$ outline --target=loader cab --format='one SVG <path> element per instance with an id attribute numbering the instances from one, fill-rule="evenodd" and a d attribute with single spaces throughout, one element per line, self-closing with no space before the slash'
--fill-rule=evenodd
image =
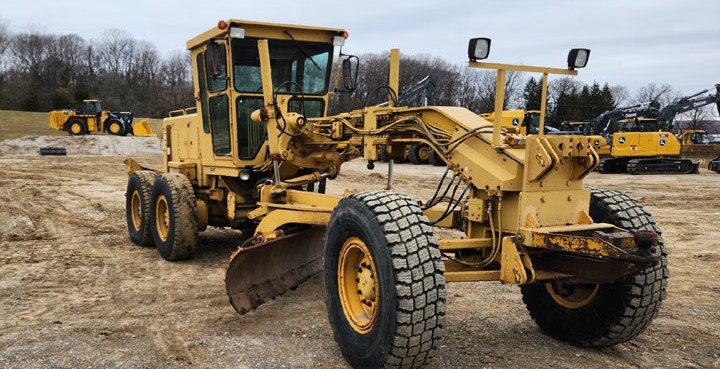
<path id="1" fill-rule="evenodd" d="M 83 104 L 81 109 L 81 113 L 85 115 L 91 115 L 100 116 L 101 112 L 102 112 L 102 108 L 101 104 L 99 100 L 83 100 Z"/>
<path id="2" fill-rule="evenodd" d="M 195 86 L 197 107 L 202 120 L 202 131 L 211 138 L 212 154 L 216 159 L 232 161 L 234 167 L 247 167 L 265 163 L 267 154 L 267 126 L 251 121 L 251 112 L 267 107 L 266 96 L 263 91 L 258 40 L 268 40 L 273 91 L 271 95 L 278 111 L 299 113 L 309 118 L 326 116 L 328 95 L 334 50 L 340 36 L 344 42 L 345 30 L 260 23 L 230 20 L 188 42 L 188 48 L 192 50 L 193 63 L 196 76 Z M 281 127 L 285 122 L 272 120 L 269 124 L 277 124 Z"/>

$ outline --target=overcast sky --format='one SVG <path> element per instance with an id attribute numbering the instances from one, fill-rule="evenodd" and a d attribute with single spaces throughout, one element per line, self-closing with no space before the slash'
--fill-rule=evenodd
<path id="1" fill-rule="evenodd" d="M 406 54 L 430 54 L 458 64 L 466 62 L 467 42 L 470 37 L 489 37 L 493 39 L 489 62 L 516 63 L 539 66 L 565 67 L 567 51 L 574 46 L 592 49 L 588 67 L 579 72 L 581 81 L 625 85 L 633 96 L 639 87 L 652 83 L 667 83 L 686 95 L 720 84 L 720 0 L 622 0 L 585 1 L 535 0 L 475 1 L 429 0 L 394 1 L 363 0 L 359 1 L 282 1 L 262 0 L 192 1 L 184 0 L 164 1 L 142 0 L 107 1 L 65 0 L 34 0 L 1 6 L 0 21 L 5 22 L 11 31 L 41 30 L 53 34 L 77 34 L 86 39 L 100 39 L 103 31 L 110 28 L 124 29 L 135 38 L 153 43 L 163 55 L 185 47 L 185 41 L 216 25 L 219 19 L 236 19 L 344 28 L 350 33 L 345 50 L 350 53 L 380 52 L 395 48 Z"/>

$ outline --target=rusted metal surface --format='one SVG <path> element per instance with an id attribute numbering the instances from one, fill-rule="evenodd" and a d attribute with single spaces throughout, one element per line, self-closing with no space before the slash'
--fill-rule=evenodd
<path id="1" fill-rule="evenodd" d="M 612 258 L 604 259 L 596 259 L 578 256 L 564 253 L 550 252 L 531 254 L 533 266 L 536 270 L 543 271 L 550 271 L 572 275 L 579 279 L 584 280 L 601 283 L 611 283 L 622 277 L 644 269 L 656 264 L 660 262 L 660 256 L 654 257 L 649 257 L 633 262 L 626 260 Z"/>
<path id="2" fill-rule="evenodd" d="M 553 233 L 532 233 L 532 247 L 558 251 L 562 251 L 582 256 L 586 256 L 603 259 L 611 258 L 643 262 L 649 257 L 654 257 L 655 252 L 653 247 L 659 239 L 658 235 L 651 231 L 644 231 L 638 234 L 630 232 L 611 232 L 595 231 L 587 235 L 576 235 Z"/>
<path id="3" fill-rule="evenodd" d="M 324 244 L 325 227 L 314 227 L 307 230 L 277 238 L 271 241 L 244 248 L 239 248 L 231 257 L 226 274 L 226 290 L 231 303 L 238 313 L 243 314 L 276 297 L 295 287 L 321 270 Z"/>

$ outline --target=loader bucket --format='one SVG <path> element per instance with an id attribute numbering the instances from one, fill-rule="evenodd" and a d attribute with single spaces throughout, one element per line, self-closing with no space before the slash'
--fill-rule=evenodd
<path id="1" fill-rule="evenodd" d="M 299 285 L 322 269 L 322 258 L 324 246 L 325 227 L 313 227 L 306 230 L 249 247 L 239 248 L 231 257 L 226 273 L 226 290 L 231 303 L 239 314 L 243 314 Z"/>
<path id="2" fill-rule="evenodd" d="M 148 137 L 153 136 L 155 135 L 149 125 L 147 118 L 142 120 L 134 123 L 133 126 L 133 130 L 132 132 L 133 136 L 140 137 Z"/>

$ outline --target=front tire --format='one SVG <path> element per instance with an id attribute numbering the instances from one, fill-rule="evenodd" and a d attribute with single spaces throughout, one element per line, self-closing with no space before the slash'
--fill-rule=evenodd
<path id="1" fill-rule="evenodd" d="M 106 130 L 109 134 L 119 136 L 124 136 L 128 133 L 127 132 L 125 125 L 121 121 L 117 119 L 113 118 L 109 119 L 105 122 Z"/>
<path id="2" fill-rule="evenodd" d="M 144 170 L 132 172 L 128 180 L 126 195 L 126 215 L 129 234 L 131 241 L 136 244 L 142 246 L 154 246 L 153 239 L 150 223 L 151 225 L 150 215 L 152 206 L 151 196 L 153 185 L 157 176 L 155 172 Z"/>
<path id="3" fill-rule="evenodd" d="M 416 203 L 405 195 L 388 191 L 370 191 L 354 194 L 341 200 L 333 212 L 327 229 L 324 262 L 324 283 L 327 309 L 334 336 L 345 358 L 352 366 L 366 368 L 391 367 L 416 367 L 425 364 L 434 354 L 442 337 L 445 315 L 446 295 L 443 264 L 436 240 L 426 218 Z"/>
<path id="4" fill-rule="evenodd" d="M 197 247 L 198 237 L 197 205 L 192 185 L 185 175 L 174 173 L 165 173 L 157 177 L 153 186 L 152 195 L 151 228 L 154 242 L 161 256 L 168 261 L 183 260 L 191 257 Z"/>
<path id="5" fill-rule="evenodd" d="M 612 283 L 597 284 L 579 283 L 569 280 L 558 280 L 550 283 L 521 286 L 523 299 L 532 318 L 545 333 L 555 338 L 578 346 L 589 347 L 606 347 L 615 345 L 632 339 L 644 331 L 658 314 L 666 293 L 667 281 L 669 274 L 667 263 L 667 253 L 661 238 L 657 246 L 661 253 L 661 261 L 657 266 L 650 267 Z M 618 191 L 595 189 L 591 193 L 590 215 L 595 222 L 609 223 L 631 231 L 650 230 L 661 233 L 650 214 L 633 200 Z"/>

